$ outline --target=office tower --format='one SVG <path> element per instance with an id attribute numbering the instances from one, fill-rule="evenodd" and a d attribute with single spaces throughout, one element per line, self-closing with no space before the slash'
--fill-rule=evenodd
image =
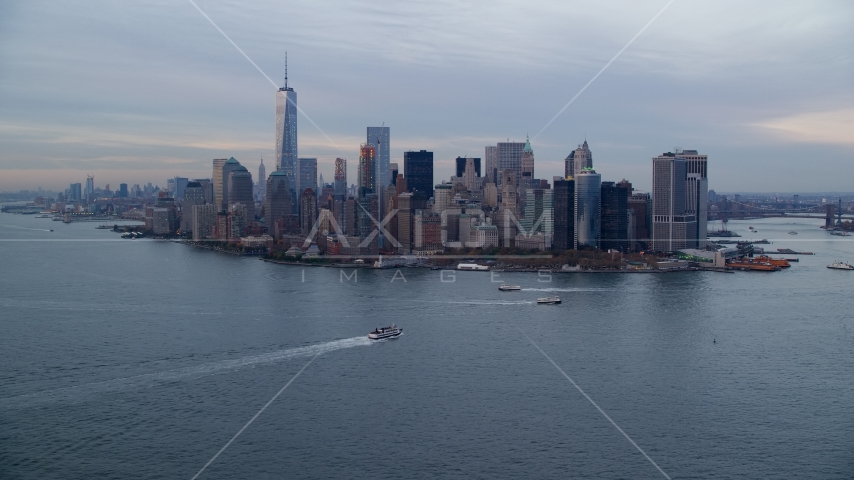
<path id="1" fill-rule="evenodd" d="M 176 200 L 180 200 L 184 199 L 185 190 L 188 183 L 190 179 L 183 177 L 175 177 L 173 181 L 174 185 L 174 189 L 173 196 Z"/>
<path id="2" fill-rule="evenodd" d="M 358 207 L 356 199 L 350 196 L 344 203 L 343 210 L 343 218 L 342 227 L 346 235 L 354 236 L 358 234 Z"/>
<path id="3" fill-rule="evenodd" d="M 568 179 L 574 177 L 575 173 L 575 168 L 574 161 L 575 149 L 564 159 L 565 166 L 564 179 Z"/>
<path id="4" fill-rule="evenodd" d="M 286 172 L 273 171 L 267 179 L 266 183 L 264 205 L 264 220 L 270 233 L 274 231 L 275 222 L 280 219 L 283 219 L 292 214 L 293 209 L 291 203 L 292 196 L 290 191 L 291 189 Z"/>
<path id="5" fill-rule="evenodd" d="M 317 160 L 317 158 L 299 158 L 299 191 L 302 192 L 307 188 L 312 189 L 317 195 L 318 191 Z"/>
<path id="6" fill-rule="evenodd" d="M 433 211 L 440 214 L 450 206 L 452 197 L 451 190 L 452 192 L 452 185 L 448 183 L 436 184 L 434 190 L 434 194 Z"/>
<path id="7" fill-rule="evenodd" d="M 429 198 L 433 197 L 434 176 L 433 175 L 433 152 L 424 150 L 418 151 L 409 151 L 404 153 L 404 177 L 406 178 L 408 190 L 416 196 L 424 198 Z"/>
<path id="8" fill-rule="evenodd" d="M 396 162 L 394 163 L 390 163 L 390 168 L 389 166 L 390 172 L 391 184 L 396 185 L 397 178 L 400 173 L 398 164 Z"/>
<path id="9" fill-rule="evenodd" d="M 525 213 L 524 217 L 520 222 L 526 236 L 538 233 L 551 237 L 554 232 L 554 192 L 550 189 L 532 189 L 528 188 L 526 192 Z"/>
<path id="10" fill-rule="evenodd" d="M 255 218 L 255 205 L 253 193 L 253 183 L 251 174 L 243 165 L 238 165 L 234 170 L 229 173 L 227 187 L 227 209 L 231 210 L 232 205 L 240 204 L 245 207 L 245 226 Z"/>
<path id="11" fill-rule="evenodd" d="M 380 126 L 382 127 L 367 127 L 367 141 L 366 143 L 375 147 L 377 188 L 391 184 L 390 171 L 390 127 Z"/>
<path id="12" fill-rule="evenodd" d="M 593 168 L 592 159 L 592 153 L 589 148 L 586 139 L 585 139 L 584 143 L 578 147 L 575 151 L 570 154 L 573 162 L 572 172 L 568 175 L 574 176 L 580 173 L 585 168 Z"/>
<path id="13" fill-rule="evenodd" d="M 212 175 L 213 193 L 214 197 L 213 202 L 218 208 L 222 208 L 223 202 L 223 168 L 228 159 L 213 159 L 213 168 Z"/>
<path id="14" fill-rule="evenodd" d="M 532 182 L 534 178 L 534 154 L 528 137 L 526 135 L 526 141 L 521 156 L 521 175 L 522 179 L 521 184 L 522 188 L 537 188 L 537 186 L 533 186 Z"/>
<path id="15" fill-rule="evenodd" d="M 68 197 L 70 201 L 77 201 L 81 200 L 82 196 L 82 187 L 81 183 L 71 183 L 69 189 L 69 193 Z"/>
<path id="16" fill-rule="evenodd" d="M 559 180 L 555 181 L 553 186 L 554 194 L 554 227 L 553 248 L 561 252 L 575 248 L 574 240 L 575 236 L 575 179 Z"/>
<path id="17" fill-rule="evenodd" d="M 697 227 L 696 215 L 690 214 L 687 199 L 687 168 L 686 161 L 669 152 L 653 158 L 652 221 L 652 250 L 659 252 L 672 252 L 682 249 L 695 247 L 697 242 L 694 238 Z"/>
<path id="18" fill-rule="evenodd" d="M 444 249 L 441 238 L 441 215 L 427 210 L 419 209 L 415 211 L 413 231 L 413 252 L 422 255 L 441 253 Z"/>
<path id="19" fill-rule="evenodd" d="M 630 248 L 633 252 L 648 248 L 650 240 L 651 216 L 651 198 L 649 193 L 635 192 L 630 195 L 627 202 L 627 207 L 630 211 L 634 220 L 633 228 L 630 232 Z"/>
<path id="20" fill-rule="evenodd" d="M 471 165 L 475 174 L 475 176 L 480 177 L 481 175 L 481 158 L 463 157 L 456 157 L 456 177 L 463 177 L 466 170 L 467 166 Z"/>
<path id="21" fill-rule="evenodd" d="M 87 175 L 86 183 L 85 184 L 85 188 L 83 192 L 83 198 L 89 200 L 93 196 L 95 191 L 94 184 L 94 177 L 91 175 Z"/>
<path id="22" fill-rule="evenodd" d="M 707 155 L 700 155 L 697 150 L 683 150 L 676 153 L 676 157 L 686 161 L 686 178 L 687 184 L 686 189 L 687 200 L 686 211 L 696 217 L 697 227 L 696 232 L 691 232 L 689 239 L 696 239 L 697 248 L 704 249 L 707 243 L 708 201 Z"/>
<path id="23" fill-rule="evenodd" d="M 199 183 L 202 187 L 205 194 L 205 203 L 209 204 L 213 204 L 214 202 L 213 184 L 210 179 L 206 178 L 201 178 L 199 179 L 195 179 L 194 181 Z"/>
<path id="24" fill-rule="evenodd" d="M 490 182 L 486 183 L 483 189 L 483 198 L 482 202 L 483 206 L 488 207 L 496 207 L 498 204 L 498 191 L 496 185 Z"/>
<path id="25" fill-rule="evenodd" d="M 520 185 L 522 169 L 522 155 L 526 144 L 521 142 L 511 142 L 499 142 L 497 145 L 497 169 L 500 171 L 512 171 L 514 174 L 514 183 L 516 186 Z"/>
<path id="26" fill-rule="evenodd" d="M 126 198 L 129 196 L 128 185 L 125 183 L 121 183 L 119 188 L 118 197 L 122 198 Z"/>
<path id="27" fill-rule="evenodd" d="M 486 146 L 484 159 L 486 171 L 484 175 L 493 183 L 498 183 L 498 146 Z"/>
<path id="28" fill-rule="evenodd" d="M 613 182 L 602 182 L 600 198 L 601 204 L 601 240 L 600 244 L 603 251 L 611 249 L 623 252 L 628 251 L 628 203 L 629 191 L 628 182 L 617 184 Z"/>
<path id="29" fill-rule="evenodd" d="M 192 220 L 191 229 L 193 237 L 193 240 L 197 241 L 212 237 L 218 211 L 217 205 L 210 204 L 192 205 Z"/>
<path id="30" fill-rule="evenodd" d="M 266 173 L 266 169 L 263 162 L 263 157 L 261 159 L 258 171 L 258 195 L 262 202 L 265 197 L 266 181 L 267 177 Z"/>
<path id="31" fill-rule="evenodd" d="M 601 175 L 597 174 L 592 167 L 585 167 L 575 174 L 575 237 L 574 248 L 577 249 L 584 246 L 598 248 L 600 243 L 601 228 L 600 223 L 600 215 Z M 578 160 L 578 152 L 575 159 Z"/>
<path id="32" fill-rule="evenodd" d="M 308 235 L 314 227 L 317 217 L 317 201 L 315 192 L 310 188 L 306 188 L 301 192 L 300 203 L 300 212 L 301 210 L 300 222 L 301 230 L 303 235 Z M 311 240 L 316 243 L 316 238 L 312 238 Z"/>
<path id="33" fill-rule="evenodd" d="M 221 175 L 222 179 L 221 196 L 221 204 L 220 208 L 223 210 L 228 210 L 230 204 L 235 203 L 229 201 L 229 179 L 232 172 L 243 167 L 237 160 L 231 157 L 222 165 Z"/>
<path id="34" fill-rule="evenodd" d="M 204 205 L 206 202 L 204 189 L 200 183 L 194 181 L 188 182 L 184 191 L 184 198 L 181 204 L 181 220 L 180 227 L 183 234 L 192 230 L 195 221 L 193 217 L 194 211 L 194 206 L 199 205 Z"/>
<path id="35" fill-rule="evenodd" d="M 412 203 L 413 194 L 408 192 L 404 192 L 397 197 L 397 206 L 398 210 L 397 217 L 398 231 L 397 240 L 399 244 L 397 248 L 399 254 L 407 254 L 411 252 L 413 243 L 413 217 L 414 211 Z"/>
<path id="36" fill-rule="evenodd" d="M 347 196 L 347 172 L 346 159 L 340 158 L 336 158 L 335 162 L 334 181 L 334 185 L 335 195 L 339 197 L 342 200 Z"/>
<path id="37" fill-rule="evenodd" d="M 369 144 L 362 144 L 360 148 L 358 178 L 358 194 L 359 198 L 372 193 L 376 193 L 377 184 L 376 181 L 376 148 Z"/>
<path id="38" fill-rule="evenodd" d="M 501 207 L 512 212 L 514 216 L 518 216 L 517 208 L 518 204 L 517 195 L 516 172 L 509 170 L 501 170 L 500 173 L 502 191 L 501 200 Z"/>
<path id="39" fill-rule="evenodd" d="M 373 234 L 377 227 L 377 222 L 380 221 L 379 216 L 379 199 L 377 193 L 367 193 L 358 199 L 358 219 L 359 237 L 363 242 L 369 238 L 365 245 L 360 248 L 360 254 L 373 255 L 378 253 L 379 243 L 379 234 Z"/>
<path id="40" fill-rule="evenodd" d="M 298 184 L 299 172 L 297 132 L 297 95 L 293 88 L 288 86 L 287 65 L 287 55 L 285 61 L 285 77 L 284 86 L 275 93 L 276 115 L 276 170 L 285 172 L 288 176 L 289 184 L 295 188 Z"/>

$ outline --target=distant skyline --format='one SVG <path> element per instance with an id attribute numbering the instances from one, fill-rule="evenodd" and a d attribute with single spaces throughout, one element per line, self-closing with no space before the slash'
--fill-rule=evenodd
<path id="1" fill-rule="evenodd" d="M 651 189 L 652 158 L 675 147 L 698 150 L 709 156 L 709 188 L 719 191 L 853 191 L 854 153 L 854 4 L 842 1 L 782 2 L 675 1 L 538 138 L 534 136 L 668 1 L 638 3 L 617 2 L 491 3 L 320 4 L 237 3 L 193 0 L 272 79 L 283 82 L 287 49 L 289 85 L 299 93 L 301 109 L 331 138 L 331 142 L 303 116 L 299 116 L 299 157 L 318 157 L 318 173 L 331 180 L 336 156 L 349 159 L 351 184 L 366 126 L 390 126 L 390 161 L 403 166 L 403 151 L 434 151 L 436 183 L 453 175 L 456 156 L 484 157 L 484 147 L 508 140 L 522 142 L 530 133 L 539 179 L 563 174 L 563 159 L 586 139 L 595 153 L 594 166 L 604 181 L 626 178 L 642 191 Z M 234 157 L 255 173 L 262 157 L 275 160 L 275 89 L 188 1 L 124 4 L 74 1 L 60 4 L 21 2 L 0 5 L 0 190 L 63 189 L 94 174 L 96 187 L 152 183 L 164 186 L 168 177 L 211 177 L 211 159 Z"/>

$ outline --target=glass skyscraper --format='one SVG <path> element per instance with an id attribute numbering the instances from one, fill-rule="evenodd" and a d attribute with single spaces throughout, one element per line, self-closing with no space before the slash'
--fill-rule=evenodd
<path id="1" fill-rule="evenodd" d="M 433 152 L 422 150 L 417 152 L 411 151 L 404 153 L 404 177 L 406 180 L 408 190 L 418 197 L 429 198 L 433 196 L 434 177 L 433 176 Z"/>
<path id="2" fill-rule="evenodd" d="M 276 171 L 286 172 L 291 187 L 299 185 L 299 170 L 297 136 L 297 93 L 287 85 L 287 63 L 286 66 L 285 85 L 275 93 L 276 113 Z"/>

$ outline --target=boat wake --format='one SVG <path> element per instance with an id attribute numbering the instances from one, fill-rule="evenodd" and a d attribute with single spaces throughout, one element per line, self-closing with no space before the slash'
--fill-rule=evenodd
<path id="1" fill-rule="evenodd" d="M 268 353 L 180 368 L 154 373 L 126 377 L 21 395 L 0 399 L 0 408 L 19 408 L 30 407 L 45 403 L 86 401 L 105 394 L 155 386 L 167 383 L 195 379 L 221 373 L 226 373 L 243 368 L 274 363 L 300 357 L 308 357 L 343 349 L 370 345 L 374 343 L 365 336 L 360 336 L 308 346 L 286 349 Z"/>
<path id="2" fill-rule="evenodd" d="M 549 292 L 595 292 L 614 291 L 614 289 L 600 288 L 522 288 L 522 291 Z"/>

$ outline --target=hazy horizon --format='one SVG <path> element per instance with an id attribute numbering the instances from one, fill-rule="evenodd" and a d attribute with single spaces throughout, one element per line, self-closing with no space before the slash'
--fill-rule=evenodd
<path id="1" fill-rule="evenodd" d="M 435 182 L 449 179 L 455 156 L 483 157 L 485 145 L 532 136 L 538 179 L 563 174 L 563 159 L 586 138 L 593 153 L 594 166 L 606 181 L 626 179 L 645 191 L 651 183 L 651 157 L 676 148 L 695 149 L 709 156 L 709 188 L 722 192 L 847 192 L 854 176 L 854 61 L 854 3 L 828 1 L 807 4 L 768 2 L 673 2 L 539 137 L 533 138 L 668 2 L 664 0 L 640 4 L 585 2 L 535 4 L 521 3 L 304 3 L 283 8 L 270 1 L 246 6 L 230 2 L 195 2 L 271 79 L 280 83 L 287 49 L 289 84 L 297 91 L 299 107 L 331 138 L 331 142 L 302 115 L 299 119 L 299 156 L 319 158 L 319 172 L 330 182 L 335 156 L 348 159 L 348 183 L 355 183 L 355 166 L 367 126 L 390 126 L 392 161 L 402 165 L 403 151 L 425 149 L 435 152 Z M 97 186 L 153 182 L 163 187 L 169 177 L 211 177 L 211 159 L 235 157 L 256 176 L 262 155 L 269 174 L 274 168 L 274 87 L 187 1 L 127 5 L 107 2 L 15 3 L 0 5 L 0 191 L 43 188 L 61 190 L 93 173 Z"/>

